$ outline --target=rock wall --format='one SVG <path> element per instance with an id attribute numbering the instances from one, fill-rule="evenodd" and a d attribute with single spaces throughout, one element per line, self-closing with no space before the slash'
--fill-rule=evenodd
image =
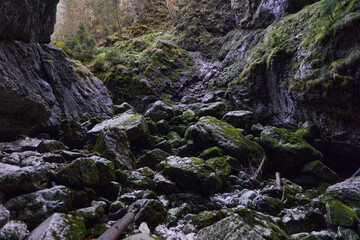
<path id="1" fill-rule="evenodd" d="M 70 60 L 66 58 L 65 54 L 59 50 L 45 44 L 40 43 L 49 43 L 55 19 L 57 0 L 46 1 L 36 0 L 20 1 L 1 1 L 0 7 L 0 59 L 0 139 L 11 138 L 19 134 L 36 134 L 42 131 L 55 132 L 57 127 L 63 119 L 71 120 L 80 118 L 86 112 L 96 117 L 112 114 L 112 102 L 101 82 L 89 73 L 82 71 L 75 73 Z"/>

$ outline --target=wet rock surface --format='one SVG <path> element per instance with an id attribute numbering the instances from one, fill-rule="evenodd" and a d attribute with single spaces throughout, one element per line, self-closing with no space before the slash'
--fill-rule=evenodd
<path id="1" fill-rule="evenodd" d="M 355 156 L 357 129 L 347 138 L 356 120 L 345 127 L 343 119 L 353 112 L 344 110 L 346 116 L 341 116 L 342 111 L 335 111 L 335 117 L 325 121 L 330 109 L 338 109 L 345 101 L 327 108 L 323 113 L 318 107 L 335 94 L 329 88 L 328 97 L 318 93 L 310 85 L 302 86 L 308 97 L 299 93 L 295 85 L 291 87 L 280 81 L 286 77 L 297 78 L 308 73 L 304 53 L 296 56 L 302 66 L 293 66 L 298 73 L 294 74 L 286 70 L 294 52 L 285 50 L 290 46 L 275 46 L 274 35 L 283 38 L 281 31 L 270 33 L 283 25 L 281 18 L 285 13 L 296 13 L 286 17 L 284 21 L 294 18 L 301 23 L 312 17 L 319 5 L 313 5 L 298 12 L 304 6 L 314 1 L 232 1 L 212 0 L 192 2 L 184 11 L 175 27 L 180 36 L 179 45 L 192 52 L 182 56 L 192 58 L 192 71 L 180 73 L 175 83 L 160 82 L 158 91 L 174 89 L 166 99 L 153 98 L 156 94 L 147 95 L 152 83 L 146 79 L 139 80 L 142 96 L 136 96 L 138 105 L 125 104 L 113 106 L 102 84 L 78 62 L 69 62 L 59 50 L 38 43 L 46 42 L 47 33 L 40 29 L 27 34 L 22 33 L 9 35 L 10 42 L 0 39 L 0 78 L 7 80 L 0 83 L 0 126 L 0 136 L 6 138 L 45 132 L 36 138 L 23 136 L 19 140 L 0 143 L 0 239 L 83 239 L 97 238 L 117 220 L 129 212 L 135 213 L 135 221 L 121 238 L 130 239 L 273 239 L 359 239 L 359 178 L 341 174 L 328 156 L 327 140 L 323 133 L 333 132 L 331 146 L 345 146 L 339 154 L 349 153 L 350 159 Z M 155 49 L 178 48 L 166 41 L 157 41 Z M 57 2 L 50 1 L 38 9 L 40 13 Z M 343 48 L 341 57 L 346 57 L 352 46 Z M 5 1 L 0 10 L 9 11 L 9 1 Z M 7 32 L 10 25 L 0 26 L 0 32 Z M 33 0 L 27 3 L 35 7 L 42 2 Z M 115 87 L 119 98 L 125 89 Z M 156 79 L 157 68 L 148 77 Z M 347 99 L 354 103 L 352 91 Z M 195 16 L 199 20 L 187 26 Z M 353 64 L 347 63 L 348 69 L 353 69 Z M 108 82 L 110 87 L 114 82 L 115 77 Z M 203 32 L 207 34 L 205 38 L 199 38 Z M 315 105 L 306 104 L 316 99 Z M 314 69 L 320 63 L 312 62 Z M 356 77 L 357 71 L 349 72 Z M 117 115 L 111 117 L 113 109 Z"/>

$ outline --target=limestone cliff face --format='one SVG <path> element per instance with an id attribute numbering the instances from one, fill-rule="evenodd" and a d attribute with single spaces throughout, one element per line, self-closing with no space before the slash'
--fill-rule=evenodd
<path id="1" fill-rule="evenodd" d="M 214 59 L 222 61 L 217 74 L 209 80 L 209 86 L 228 88 L 229 96 L 237 109 L 247 109 L 253 111 L 264 124 L 296 124 L 307 121 L 313 121 L 329 140 L 328 150 L 331 154 L 355 160 L 359 159 L 360 149 L 360 102 L 359 43 L 360 37 L 358 29 L 360 10 L 360 1 L 356 0 L 337 1 L 297 0 L 228 0 L 212 0 L 187 6 L 187 10 L 177 24 L 177 29 L 184 37 L 179 41 L 182 47 L 191 51 L 200 51 Z M 325 7 L 331 3 L 333 4 L 327 11 Z M 221 29 L 227 31 L 220 32 L 212 29 Z M 213 9 L 213 14 L 209 14 L 209 9 Z M 225 25 L 229 28 L 221 27 Z"/>
<path id="2" fill-rule="evenodd" d="M 76 74 L 69 59 L 59 50 L 41 43 L 49 43 L 55 21 L 56 7 L 58 0 L 20 0 L 16 1 L 4 0 L 0 4 L 0 60 L 0 135 L 2 139 L 11 138 L 19 134 L 36 134 L 42 131 L 54 131 L 63 119 L 71 120 L 80 118 L 85 112 L 97 116 L 102 116 L 112 114 L 112 102 L 101 82 L 85 71 Z"/>

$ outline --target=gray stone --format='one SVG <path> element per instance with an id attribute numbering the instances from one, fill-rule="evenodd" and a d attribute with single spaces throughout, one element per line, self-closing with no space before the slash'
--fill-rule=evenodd
<path id="1" fill-rule="evenodd" d="M 67 212 L 71 209 L 71 205 L 73 201 L 74 197 L 74 192 L 68 188 L 64 186 L 57 186 L 52 188 L 38 191 L 33 193 L 27 194 L 11 199 L 5 203 L 5 206 L 10 212 L 11 219 L 20 220 L 26 222 L 29 228 L 33 228 L 39 224 L 49 216 L 56 212 Z"/>
<path id="2" fill-rule="evenodd" d="M 56 133 L 61 122 L 64 119 L 69 121 L 81 118 L 84 113 L 88 113 L 96 117 L 100 117 L 112 114 L 112 102 L 105 89 L 102 83 L 89 72 L 79 63 L 73 63 L 77 71 L 74 71 L 72 64 L 60 50 L 52 47 L 33 43 L 28 44 L 19 41 L 9 42 L 0 40 L 0 78 L 4 80 L 0 82 L 0 100 L 2 103 L 0 107 L 0 113 L 3 117 L 0 120 L 0 134 L 1 138 L 12 138 L 19 134 L 33 135 L 44 132 Z M 29 7 L 33 4 L 29 2 Z"/>
<path id="3" fill-rule="evenodd" d="M 0 10 L 0 22 L 2 23 L 0 27 L 0 35 L 2 39 L 11 40 L 20 40 L 26 42 L 31 42 L 50 43 L 50 37 L 54 30 L 54 26 L 56 19 L 56 8 L 58 0 L 45 1 L 33 0 L 29 2 L 19 1 L 3 0 Z"/>
<path id="4" fill-rule="evenodd" d="M 117 116 L 111 119 L 103 121 L 103 122 L 96 125 L 89 131 L 88 130 L 88 134 L 94 138 L 93 136 L 96 136 L 103 130 L 111 128 L 117 128 L 126 132 L 126 134 L 130 142 L 137 139 L 141 137 L 148 131 L 146 122 L 142 115 L 134 114 L 124 113 L 122 114 Z"/>
<path id="5" fill-rule="evenodd" d="M 134 220 L 135 224 L 139 225 L 143 222 L 147 222 L 149 227 L 152 231 L 157 225 L 159 225 L 165 217 L 166 211 L 164 207 L 160 201 L 152 199 L 142 199 L 138 200 L 129 206 L 129 211 L 134 213 L 135 214 L 135 218 Z"/>
<path id="6" fill-rule="evenodd" d="M 290 238 L 274 221 L 270 216 L 261 214 L 251 210 L 247 209 L 242 209 L 236 212 L 239 213 L 223 219 L 216 223 L 212 225 L 201 230 L 197 235 L 198 239 L 211 240 L 225 239 L 230 240 L 246 239 L 251 240 L 276 240 L 285 240 Z"/>
<path id="7" fill-rule="evenodd" d="M 324 158 L 322 154 L 303 139 L 297 135 L 285 129 L 268 126 L 261 133 L 261 142 L 269 160 L 268 166 L 271 170 L 275 170 L 288 175 L 290 171 L 298 170 L 299 166 L 300 167 L 305 163 Z"/>
<path id="8" fill-rule="evenodd" d="M 20 139 L 12 142 L 1 142 L 0 145 L 0 151 L 3 151 L 8 153 L 17 152 L 28 151 L 32 151 L 36 150 L 37 147 L 41 141 L 40 139 L 32 138 L 28 138 L 24 139 Z"/>
<path id="9" fill-rule="evenodd" d="M 86 137 L 87 132 L 87 128 L 78 122 L 76 121 L 63 121 L 61 124 L 62 135 L 62 139 L 61 139 L 65 145 L 71 149 L 82 149 L 83 147 L 87 142 L 87 135 Z"/>
<path id="10" fill-rule="evenodd" d="M 10 214 L 10 213 L 0 202 L 0 229 L 8 222 Z"/>
<path id="11" fill-rule="evenodd" d="M 77 187 L 82 186 L 93 187 L 100 186 L 104 186 L 108 184 L 115 179 L 115 172 L 114 165 L 111 161 L 95 156 L 87 158 L 80 158 L 74 161 L 69 165 L 64 167 L 57 173 L 56 177 L 56 181 L 62 184 Z"/>
<path id="12" fill-rule="evenodd" d="M 31 233 L 28 238 L 28 240 L 48 240 L 69 239 L 84 239 L 86 236 L 86 229 L 85 225 L 83 221 L 75 217 L 66 215 L 61 213 L 55 213 L 43 222 L 35 229 Z"/>
<path id="13" fill-rule="evenodd" d="M 236 158 L 244 165 L 257 166 L 265 156 L 265 154 L 263 150 L 258 144 L 247 139 L 241 134 L 237 130 L 236 128 L 227 123 L 221 121 L 213 117 L 203 117 L 194 125 L 190 126 L 187 130 L 185 137 L 187 141 L 191 140 L 194 142 L 195 148 L 199 150 L 203 150 L 208 148 L 212 146 L 217 146 L 224 150 L 224 153 Z"/>
<path id="14" fill-rule="evenodd" d="M 161 240 L 161 238 L 155 235 L 146 233 L 138 233 L 140 234 L 136 234 L 128 237 L 122 240 Z"/>
<path id="15" fill-rule="evenodd" d="M 264 213 L 272 215 L 277 216 L 283 208 L 284 206 L 283 202 L 281 200 L 267 196 L 260 195 L 255 198 L 252 202 L 256 210 Z"/>
<path id="16" fill-rule="evenodd" d="M 152 120 L 156 122 L 164 119 L 165 120 L 170 121 L 174 116 L 174 110 L 170 107 L 165 104 L 161 101 L 156 101 L 153 105 L 145 114 L 146 117 L 150 117 Z"/>
<path id="17" fill-rule="evenodd" d="M 0 192 L 4 193 L 9 197 L 17 196 L 22 194 L 31 192 L 39 190 L 46 188 L 51 176 L 49 169 L 45 167 L 28 167 L 20 168 L 12 166 L 9 169 L 9 165 L 7 165 L 6 169 L 0 176 Z M 5 165 L 3 163 L 0 168 Z"/>
<path id="18" fill-rule="evenodd" d="M 241 111 L 234 111 L 226 113 L 223 117 L 222 120 L 228 123 L 237 128 L 246 129 L 244 130 L 249 131 L 253 125 L 257 123 L 257 120 L 253 112 L 244 110 L 239 110 Z"/>
<path id="19" fill-rule="evenodd" d="M 162 150 L 159 149 L 155 149 L 148 152 L 147 153 L 136 160 L 136 166 L 138 167 L 142 167 L 147 166 L 151 168 L 155 168 L 156 165 L 167 158 L 170 154 Z"/>
<path id="20" fill-rule="evenodd" d="M 211 116 L 220 119 L 225 115 L 227 108 L 226 104 L 223 102 L 214 102 L 216 103 L 212 103 L 208 106 L 200 109 L 198 112 L 199 117 L 206 116 Z"/>
<path id="21" fill-rule="evenodd" d="M 129 113 L 135 114 L 136 112 L 135 110 L 129 103 L 125 102 L 120 105 L 115 105 L 113 106 L 114 112 L 114 114 L 121 114 L 126 112 Z"/>
<path id="22" fill-rule="evenodd" d="M 358 177 L 350 178 L 345 180 L 345 181 L 335 184 L 329 187 L 328 188 L 325 193 L 326 198 L 335 199 L 342 201 L 342 202 L 351 207 L 355 207 L 359 208 L 360 206 L 360 176 Z"/>
<path id="23" fill-rule="evenodd" d="M 26 223 L 25 223 L 21 221 L 15 221 L 11 220 L 2 228 L 0 228 L 0 240 L 8 240 L 12 239 L 21 240 L 25 240 L 25 239 L 29 234 Z"/>
<path id="24" fill-rule="evenodd" d="M 54 152 L 58 152 L 64 150 L 68 150 L 68 147 L 63 144 L 62 142 L 54 140 L 42 140 L 37 147 L 37 151 L 41 153 Z"/>
<path id="25" fill-rule="evenodd" d="M 130 144 L 126 134 L 124 131 L 118 128 L 115 127 L 111 128 L 102 130 L 99 135 L 93 150 L 95 153 L 99 154 L 105 158 L 111 160 L 114 164 L 116 168 L 129 169 L 133 169 L 134 165 L 133 160 L 133 155 L 130 148 Z"/>
<path id="26" fill-rule="evenodd" d="M 221 179 L 217 175 L 214 169 L 209 165 L 205 163 L 203 159 L 197 158 L 183 158 L 176 156 L 170 156 L 164 161 L 159 164 L 157 168 L 163 170 L 164 174 L 170 178 L 170 180 L 174 181 L 178 186 L 187 191 L 194 191 L 195 193 L 199 193 L 206 196 L 213 194 L 221 188 L 222 184 Z"/>
<path id="27" fill-rule="evenodd" d="M 324 216 L 322 213 L 315 211 L 300 210 L 294 209 L 295 210 L 290 209 L 286 210 L 282 217 L 282 221 L 284 226 L 284 229 L 288 232 L 286 233 L 292 234 L 302 232 L 306 232 L 317 231 L 325 228 L 326 224 Z"/>

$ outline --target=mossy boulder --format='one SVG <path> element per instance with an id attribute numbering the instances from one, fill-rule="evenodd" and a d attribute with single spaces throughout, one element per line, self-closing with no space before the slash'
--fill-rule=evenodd
<path id="1" fill-rule="evenodd" d="M 290 238 L 274 221 L 270 216 L 266 215 L 244 208 L 235 210 L 235 214 L 225 218 L 210 226 L 202 229 L 196 236 L 200 239 L 205 239 L 214 240 L 223 239 L 234 240 L 238 239 L 269 240 L 285 240 Z"/>
<path id="2" fill-rule="evenodd" d="M 146 122 L 142 115 L 137 114 L 123 113 L 123 114 L 116 116 L 115 117 L 108 120 L 106 120 L 96 125 L 89 131 L 88 130 L 88 134 L 92 139 L 96 139 L 96 138 L 102 130 L 113 128 L 117 128 L 126 132 L 126 134 L 130 142 L 139 138 L 146 134 L 147 130 L 148 131 L 147 127 Z"/>
<path id="3" fill-rule="evenodd" d="M 256 117 L 253 112 L 245 110 L 241 110 L 237 111 L 232 111 L 227 113 L 223 116 L 222 121 L 224 121 L 228 123 L 237 128 L 246 129 L 244 130 L 248 131 L 252 128 L 250 127 L 258 122 L 257 121 Z"/>
<path id="4" fill-rule="evenodd" d="M 276 198 L 271 197 L 267 196 L 259 195 L 252 200 L 252 203 L 255 209 L 258 211 L 268 214 L 276 216 L 281 212 L 284 207 L 284 205 L 282 201 Z"/>
<path id="5" fill-rule="evenodd" d="M 139 226 L 142 222 L 146 222 L 151 230 L 154 230 L 155 227 L 161 223 L 164 218 L 166 214 L 166 210 L 161 202 L 157 200 L 153 199 L 140 199 L 135 202 L 129 206 L 129 211 L 134 213 L 135 214 L 135 218 L 134 220 L 135 224 Z"/>
<path id="6" fill-rule="evenodd" d="M 231 172 L 231 167 L 226 160 L 226 158 L 222 157 L 214 157 L 216 158 L 212 158 L 205 161 L 205 163 L 213 167 L 217 175 L 219 176 L 223 183 L 228 180 L 229 177 Z"/>
<path id="7" fill-rule="evenodd" d="M 216 102 L 210 104 L 206 107 L 199 109 L 198 114 L 199 117 L 206 116 L 211 116 L 220 119 L 224 116 L 227 110 L 227 106 L 226 106 L 225 102 Z"/>
<path id="8" fill-rule="evenodd" d="M 167 138 L 169 143 L 171 143 L 171 145 L 175 148 L 177 148 L 185 144 L 186 144 L 185 139 L 181 138 L 181 137 L 177 132 L 173 132 L 173 131 L 169 133 L 166 138 Z"/>
<path id="9" fill-rule="evenodd" d="M 207 149 L 202 152 L 199 156 L 199 158 L 206 160 L 211 159 L 209 158 L 222 157 L 224 153 L 223 154 L 223 150 L 218 147 L 214 147 Z"/>
<path id="10" fill-rule="evenodd" d="M 305 164 L 302 169 L 302 174 L 304 174 L 316 177 L 323 181 L 327 182 L 332 183 L 336 182 L 339 177 L 339 175 L 328 167 L 322 162 L 318 160 L 315 160 L 315 161 Z"/>
<path id="11" fill-rule="evenodd" d="M 105 202 L 104 205 L 99 204 L 95 204 L 92 206 L 75 210 L 71 212 L 71 216 L 72 215 L 82 220 L 87 227 L 89 227 L 96 223 L 101 222 L 104 215 L 104 208 Z"/>
<path id="12" fill-rule="evenodd" d="M 323 155 L 318 150 L 313 147 L 302 138 L 286 129 L 267 126 L 261 133 L 261 142 L 264 149 L 267 154 L 269 161 L 268 168 L 274 171 L 278 171 L 285 174 L 289 174 L 289 172 L 296 170 L 304 164 L 318 159 L 322 159 Z"/>
<path id="13" fill-rule="evenodd" d="M 355 225 L 356 219 L 356 215 L 355 211 L 351 208 L 338 201 L 335 201 L 327 204 L 327 217 L 329 224 L 333 226 L 352 227 Z"/>
<path id="14" fill-rule="evenodd" d="M 140 190 L 147 189 L 154 190 L 155 188 L 155 184 L 153 178 L 155 174 L 150 168 L 146 167 L 142 168 L 140 168 L 135 171 L 130 171 L 128 170 L 124 172 L 127 174 L 127 185 L 134 189 Z"/>
<path id="15" fill-rule="evenodd" d="M 287 209 L 282 217 L 282 221 L 284 228 L 287 233 L 292 234 L 302 232 L 308 232 L 320 230 L 326 227 L 326 222 L 323 213 L 316 211 L 309 210 L 291 209 Z"/>
<path id="16" fill-rule="evenodd" d="M 183 158 L 176 156 L 169 156 L 166 160 L 162 162 L 157 165 L 157 169 L 160 170 L 173 181 L 182 189 L 187 191 L 191 191 L 207 196 L 211 195 L 221 188 L 222 184 L 221 180 L 216 173 L 213 167 L 205 163 L 202 159 L 193 157 L 191 158 Z"/>
<path id="17" fill-rule="evenodd" d="M 219 120 L 213 117 L 203 117 L 194 125 L 190 126 L 187 130 L 185 138 L 189 141 L 189 140 L 193 141 L 195 148 L 199 150 L 203 150 L 208 148 L 212 146 L 217 146 L 224 150 L 224 153 L 234 157 L 238 159 L 243 165 L 248 166 L 257 166 L 265 156 L 265 154 L 261 146 L 256 143 L 249 140 L 245 138 L 242 134 L 237 131 L 237 129 L 229 124 Z"/>
<path id="18" fill-rule="evenodd" d="M 74 198 L 74 191 L 64 186 L 57 186 L 52 188 L 38 191 L 33 193 L 22 195 L 12 199 L 5 203 L 5 207 L 10 211 L 11 215 L 11 219 L 20 220 L 26 222 L 29 228 L 33 228 L 39 224 L 48 217 L 52 214 L 56 212 L 68 212 L 71 208 Z"/>
<path id="19" fill-rule="evenodd" d="M 127 169 L 133 169 L 134 166 L 133 159 L 134 158 L 130 148 L 130 144 L 126 132 L 117 128 L 113 127 L 108 129 L 104 129 L 100 132 L 93 150 L 94 153 L 103 157 L 113 162 L 116 168 Z"/>
<path id="20" fill-rule="evenodd" d="M 201 212 L 196 215 L 192 217 L 192 221 L 194 225 L 201 229 L 202 228 L 209 226 L 222 219 L 226 217 L 225 213 L 223 211 L 219 210 L 217 211 L 205 211 Z"/>
<path id="21" fill-rule="evenodd" d="M 360 176 L 356 177 L 350 178 L 342 182 L 333 185 L 327 188 L 327 189 L 324 195 L 326 199 L 329 199 L 338 200 L 351 207 L 359 208 L 360 206 Z"/>
<path id="22" fill-rule="evenodd" d="M 74 161 L 69 165 L 64 167 L 57 173 L 55 178 L 56 182 L 75 187 L 84 186 L 91 187 L 104 186 L 108 184 L 115 179 L 115 170 L 114 165 L 111 161 L 95 156 L 87 158 L 80 158 Z"/>
<path id="23" fill-rule="evenodd" d="M 76 217 L 70 216 L 60 213 L 55 213 L 38 226 L 37 228 L 32 231 L 28 238 L 29 239 L 47 240 L 70 239 L 84 239 L 86 236 L 86 228 L 84 222 Z"/>
<path id="24" fill-rule="evenodd" d="M 155 149 L 146 153 L 137 159 L 135 163 L 136 167 L 145 167 L 145 166 L 155 169 L 155 166 L 159 163 L 167 158 L 170 154 L 160 149 Z"/>

